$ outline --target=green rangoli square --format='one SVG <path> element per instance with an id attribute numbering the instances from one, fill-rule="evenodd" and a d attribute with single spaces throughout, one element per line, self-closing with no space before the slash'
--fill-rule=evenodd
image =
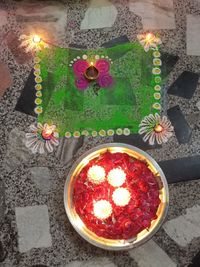
<path id="1" fill-rule="evenodd" d="M 94 50 L 84 50 L 53 47 L 44 49 L 37 54 L 35 69 L 36 73 L 36 79 L 38 92 L 41 91 L 41 97 L 38 97 L 38 106 L 36 110 L 39 115 L 38 118 L 39 122 L 52 124 L 56 125 L 60 135 L 69 137 L 73 135 L 78 137 L 81 134 L 91 134 L 95 136 L 98 132 L 101 136 L 106 134 L 111 135 L 115 132 L 128 134 L 129 132 L 134 133 L 138 132 L 140 121 L 147 115 L 160 111 L 160 99 L 159 95 L 160 73 L 153 74 L 152 70 L 156 67 L 152 60 L 156 58 L 153 50 L 145 52 L 143 47 L 138 43 L 128 43 L 108 48 L 102 48 Z M 95 83 L 91 82 L 89 86 L 86 90 L 79 90 L 75 84 L 75 76 L 73 68 L 73 64 L 78 60 L 86 57 L 89 62 L 95 61 L 95 56 L 102 58 L 108 59 L 110 63 L 110 73 L 113 78 L 113 86 L 106 88 L 101 88 L 97 92 Z M 157 96 L 159 99 L 155 99 L 155 92 Z M 160 68 L 157 65 L 158 73 Z M 40 91 L 40 83 L 42 88 Z"/>

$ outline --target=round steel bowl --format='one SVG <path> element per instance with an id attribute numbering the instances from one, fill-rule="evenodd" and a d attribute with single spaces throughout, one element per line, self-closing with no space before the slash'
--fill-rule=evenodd
<path id="1" fill-rule="evenodd" d="M 133 248 L 138 246 L 142 244 L 151 238 L 158 230 L 161 226 L 166 216 L 168 210 L 169 200 L 169 196 L 168 185 L 164 173 L 154 159 L 145 152 L 136 147 L 124 144 L 118 143 L 108 143 L 103 145 L 98 146 L 90 150 L 84 154 L 75 162 L 70 171 L 67 177 L 64 190 L 64 203 L 67 215 L 72 225 L 77 232 L 87 241 L 94 245 L 103 249 L 116 251 L 121 250 L 125 250 Z M 107 150 L 112 153 L 119 152 L 126 153 L 135 158 L 139 160 L 146 161 L 150 169 L 154 174 L 160 185 L 160 198 L 161 202 L 158 208 L 157 213 L 158 218 L 152 221 L 150 228 L 147 231 L 146 229 L 140 232 L 137 236 L 132 239 L 126 240 L 116 240 L 103 238 L 98 236 L 90 230 L 85 225 L 76 212 L 73 201 L 73 196 L 74 182 L 78 174 L 79 174 L 83 167 L 85 167 L 90 160 L 98 156 L 102 153 L 106 152 Z"/>

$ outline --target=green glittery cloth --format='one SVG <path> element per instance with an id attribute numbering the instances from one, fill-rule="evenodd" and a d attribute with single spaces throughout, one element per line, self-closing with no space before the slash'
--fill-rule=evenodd
<path id="1" fill-rule="evenodd" d="M 94 50 L 83 50 L 68 48 L 63 48 L 53 47 L 42 50 L 37 54 L 36 63 L 39 58 L 40 60 L 35 69 L 40 68 L 40 73 L 41 79 L 35 80 L 42 85 L 41 96 L 38 94 L 41 98 L 37 99 L 38 108 L 43 108 L 38 117 L 39 122 L 44 123 L 52 123 L 56 125 L 60 135 L 70 137 L 71 135 L 78 136 L 82 134 L 95 136 L 97 134 L 104 135 L 106 134 L 111 135 L 117 132 L 119 134 L 124 133 L 126 134 L 138 132 L 140 121 L 147 115 L 160 111 L 160 99 L 159 85 L 161 82 L 159 71 L 160 67 L 156 66 L 158 74 L 153 74 L 152 71 L 155 66 L 153 59 L 159 59 L 160 55 L 154 56 L 155 51 L 151 50 L 145 52 L 143 47 L 138 43 L 126 43 L 128 44 L 117 45 L 111 48 L 102 48 Z M 113 79 L 113 83 L 111 87 L 105 88 L 99 88 L 95 81 L 90 83 L 89 87 L 85 90 L 79 90 L 74 83 L 76 78 L 73 69 L 73 63 L 80 59 L 85 58 L 86 55 L 89 61 L 95 62 L 95 56 L 102 58 L 108 59 L 110 63 L 110 68 L 109 72 Z"/>

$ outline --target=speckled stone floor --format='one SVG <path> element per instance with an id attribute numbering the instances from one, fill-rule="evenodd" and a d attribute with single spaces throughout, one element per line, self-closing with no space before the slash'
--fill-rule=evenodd
<path id="1" fill-rule="evenodd" d="M 134 41 L 138 33 L 149 30 L 159 33 L 163 42 L 161 50 L 180 57 L 169 77 L 168 86 L 185 70 L 200 73 L 200 52 L 198 48 L 200 39 L 200 0 L 172 0 L 164 1 L 140 1 L 132 0 L 93 1 L 93 10 L 87 11 L 89 7 L 89 1 L 22 1 L 0 0 L 0 61 L 7 66 L 12 77 L 11 85 L 5 92 L 0 100 L 0 237 L 4 250 L 0 267 L 26 267 L 41 264 L 51 267 L 80 266 L 120 266 L 146 267 L 173 266 L 186 267 L 200 248 L 200 227 L 196 225 L 194 239 L 186 238 L 184 244 L 163 228 L 158 231 L 153 239 L 163 252 L 165 256 L 161 254 L 157 256 L 160 261 L 165 261 L 167 265 L 149 264 L 153 259 L 145 259 L 141 262 L 130 252 L 108 252 L 94 247 L 79 237 L 70 224 L 66 216 L 63 203 L 63 190 L 66 176 L 73 162 L 87 150 L 99 144 L 112 141 L 112 138 L 85 138 L 84 142 L 74 157 L 69 159 L 68 164 L 63 165 L 56 153 L 43 156 L 29 154 L 23 143 L 24 133 L 35 118 L 14 110 L 16 104 L 33 65 L 32 59 L 22 53 L 14 46 L 17 42 L 16 36 L 35 28 L 41 28 L 52 36 L 52 42 L 60 46 L 67 47 L 70 43 L 82 45 L 92 48 L 96 47 L 112 39 L 126 34 L 130 41 Z M 158 161 L 200 155 L 200 111 L 197 104 L 200 96 L 200 86 L 199 83 L 191 100 L 168 95 L 168 108 L 179 105 L 192 130 L 192 136 L 186 144 L 180 144 L 175 136 L 161 148 L 147 151 Z M 186 213 L 186 209 L 200 205 L 199 191 L 200 187 L 200 180 L 170 184 L 170 205 L 167 222 Z M 37 230 L 35 234 L 34 223 L 38 223 L 39 234 L 44 235 L 42 240 L 35 240 L 34 235 L 38 235 Z M 48 191 L 40 179 L 45 171 L 47 177 Z M 199 213 L 195 211 L 196 215 L 191 213 L 191 220 L 200 218 Z M 96 12 L 96 15 L 86 17 L 87 12 Z M 20 220 L 19 215 L 21 211 L 24 217 Z M 194 228 L 188 227 L 192 235 Z M 20 236 L 20 231 L 24 232 L 25 236 Z M 159 19 L 164 21 L 160 26 Z M 89 29 L 92 22 L 93 29 Z M 34 205 L 37 210 L 32 210 Z M 148 29 L 148 23 L 152 26 Z M 66 153 L 69 147 L 66 145 Z M 27 210 L 19 210 L 26 207 Z M 193 44 L 197 42 L 197 47 Z M 34 221 L 33 213 L 36 217 Z"/>

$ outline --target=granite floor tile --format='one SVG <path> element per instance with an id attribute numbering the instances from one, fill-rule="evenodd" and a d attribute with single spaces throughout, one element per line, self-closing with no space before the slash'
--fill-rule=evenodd
<path id="1" fill-rule="evenodd" d="M 199 267 L 200 259 L 200 251 L 199 254 L 198 252 L 196 256 L 195 254 L 195 256 L 192 260 L 192 263 L 187 267 Z"/>
<path id="2" fill-rule="evenodd" d="M 95 267 L 93 266 L 98 267 L 116 267 L 116 265 L 107 258 L 105 257 L 96 257 L 92 259 L 87 261 L 75 261 L 68 264 L 62 267 Z"/>
<path id="3" fill-rule="evenodd" d="M 200 102 L 199 100 L 196 104 L 196 106 L 198 109 L 199 111 L 200 109 Z"/>
<path id="4" fill-rule="evenodd" d="M 49 224 L 49 220 L 48 209 L 46 205 L 42 205 L 40 206 L 15 207 L 17 208 L 15 210 L 16 214 L 16 218 L 18 233 L 18 238 L 19 250 L 22 254 L 22 252 L 26 252 L 32 249 L 33 248 L 37 248 L 48 247 L 52 246 L 52 239 L 49 230 L 50 225 Z"/>
<path id="5" fill-rule="evenodd" d="M 165 251 L 160 248 L 153 240 L 148 241 L 148 242 L 137 248 L 133 249 L 128 252 L 130 256 L 131 257 L 137 262 L 138 266 L 139 267 L 176 267 L 177 265 L 165 252 Z"/>
<path id="6" fill-rule="evenodd" d="M 161 62 L 162 60 L 161 72 L 164 77 L 167 77 L 172 70 L 174 69 L 175 65 L 179 59 L 179 57 L 175 55 L 174 55 L 164 52 L 161 51 Z"/>
<path id="7" fill-rule="evenodd" d="M 181 74 L 169 88 L 168 90 L 168 94 L 169 94 L 181 97 L 188 99 L 191 99 L 193 96 L 197 87 L 199 78 L 199 74 L 187 71 L 185 71 L 181 73 Z"/>
<path id="8" fill-rule="evenodd" d="M 200 223 L 199 225 L 200 219 L 200 205 L 196 205 L 191 208 L 186 209 L 186 214 L 184 214 L 180 216 L 165 223 L 163 227 L 167 234 L 180 246 L 184 247 L 188 245 L 195 238 L 196 238 L 200 237 Z"/>
<path id="9" fill-rule="evenodd" d="M 85 16 L 81 23 L 81 28 L 82 30 L 87 29 L 94 29 L 99 28 L 112 27 L 116 19 L 118 13 L 116 8 L 110 1 L 106 0 L 91 0 L 90 5 L 85 14 Z"/>
<path id="10" fill-rule="evenodd" d="M 102 44 L 102 47 L 109 48 L 114 46 L 115 45 L 126 43 L 129 43 L 130 41 L 126 35 L 124 35 L 119 37 L 118 37 L 111 40 L 107 42 Z"/>
<path id="11" fill-rule="evenodd" d="M 2 242 L 0 240 L 0 263 L 4 261 L 6 257 L 7 253 L 6 252 Z"/>
<path id="12" fill-rule="evenodd" d="M 33 167 L 29 169 L 31 174 L 31 179 L 36 186 L 36 187 L 40 189 L 41 193 L 48 194 L 52 186 L 52 178 L 51 173 L 49 169 L 50 168 L 44 167 Z"/>
<path id="13" fill-rule="evenodd" d="M 9 68 L 8 67 L 4 62 L 0 62 L 0 82 L 1 80 L 0 85 L 0 100 L 1 98 L 5 92 L 7 88 L 8 89 L 12 84 L 12 79 Z"/>
<path id="14" fill-rule="evenodd" d="M 114 142 L 120 143 L 124 143 L 135 146 L 143 150 L 146 150 L 153 149 L 161 147 L 160 145 L 156 144 L 152 146 L 151 144 L 150 146 L 148 142 L 144 142 L 142 136 L 138 134 L 130 134 L 129 136 L 121 135 L 122 136 L 116 135 L 114 135 Z"/>
<path id="15" fill-rule="evenodd" d="M 197 156 L 181 158 L 158 162 L 164 173 L 167 179 L 168 183 L 174 183 L 192 180 L 199 179 L 200 177 L 200 157 L 198 154 Z"/>
<path id="16" fill-rule="evenodd" d="M 16 32 L 15 34 L 12 30 L 8 32 L 5 39 L 8 47 L 14 58 L 16 62 L 16 63 L 20 64 L 24 64 L 29 62 L 30 61 L 32 57 L 31 53 L 26 53 L 24 49 L 25 48 L 20 47 L 21 42 L 19 41 L 19 37 Z"/>
<path id="17" fill-rule="evenodd" d="M 186 37 L 187 55 L 193 55 L 200 56 L 200 45 L 199 47 L 200 39 L 200 26 L 199 28 L 200 22 L 200 16 L 193 14 L 188 14 L 187 17 L 187 26 Z"/>
<path id="18" fill-rule="evenodd" d="M 82 146 L 84 141 L 84 137 L 83 136 L 79 138 L 73 138 L 73 137 L 68 139 L 64 137 L 65 138 L 60 138 L 60 142 L 56 152 L 56 155 L 62 165 L 65 166 L 69 165 L 72 161 L 77 152 Z"/>
<path id="19" fill-rule="evenodd" d="M 175 24 L 175 19 L 173 5 L 173 1 L 171 0 L 164 1 L 160 0 L 159 1 L 153 0 L 129 0 L 129 5 L 130 11 L 134 12 L 134 13 L 142 18 L 143 29 L 148 29 L 152 30 L 159 29 L 175 29 L 176 25 Z"/>
<path id="20" fill-rule="evenodd" d="M 19 2 L 16 6 L 16 19 L 19 24 L 21 24 L 24 30 L 27 34 L 34 33 L 41 35 L 43 39 L 53 43 L 62 43 L 66 36 L 67 16 L 67 10 L 65 6 L 61 2 L 49 1 L 40 1 L 40 4 L 36 1 L 28 1 L 24 2 Z"/>
<path id="21" fill-rule="evenodd" d="M 7 12 L 5 10 L 1 10 L 0 8 L 0 28 L 5 25 L 6 25 L 8 21 L 7 18 Z"/>
<path id="22" fill-rule="evenodd" d="M 36 96 L 34 95 L 36 94 L 35 85 L 36 84 L 34 78 L 35 78 L 34 74 L 34 70 L 32 70 L 27 80 L 20 96 L 16 105 L 15 110 L 19 111 L 32 116 L 36 117 L 34 110 L 36 106 L 35 101 Z"/>
<path id="23" fill-rule="evenodd" d="M 5 199 L 5 187 L 3 181 L 0 180 L 0 226 L 2 222 L 3 224 L 5 213 L 6 208 Z"/>
<path id="24" fill-rule="evenodd" d="M 189 142 L 190 140 L 192 131 L 189 125 L 186 120 L 184 115 L 181 110 L 179 106 L 176 106 L 169 109 L 168 109 L 167 113 L 169 118 L 171 122 L 174 127 L 174 129 L 177 139 L 180 144 L 184 144 Z"/>
<path id="25" fill-rule="evenodd" d="M 17 127 L 13 129 L 12 130 L 9 135 L 9 138 L 7 150 L 3 165 L 5 169 L 9 172 L 11 172 L 19 166 L 20 164 L 28 162 L 31 158 L 32 156 L 30 150 L 27 150 L 29 149 L 25 147 L 24 139 L 25 141 L 25 132 L 20 131 Z"/>

